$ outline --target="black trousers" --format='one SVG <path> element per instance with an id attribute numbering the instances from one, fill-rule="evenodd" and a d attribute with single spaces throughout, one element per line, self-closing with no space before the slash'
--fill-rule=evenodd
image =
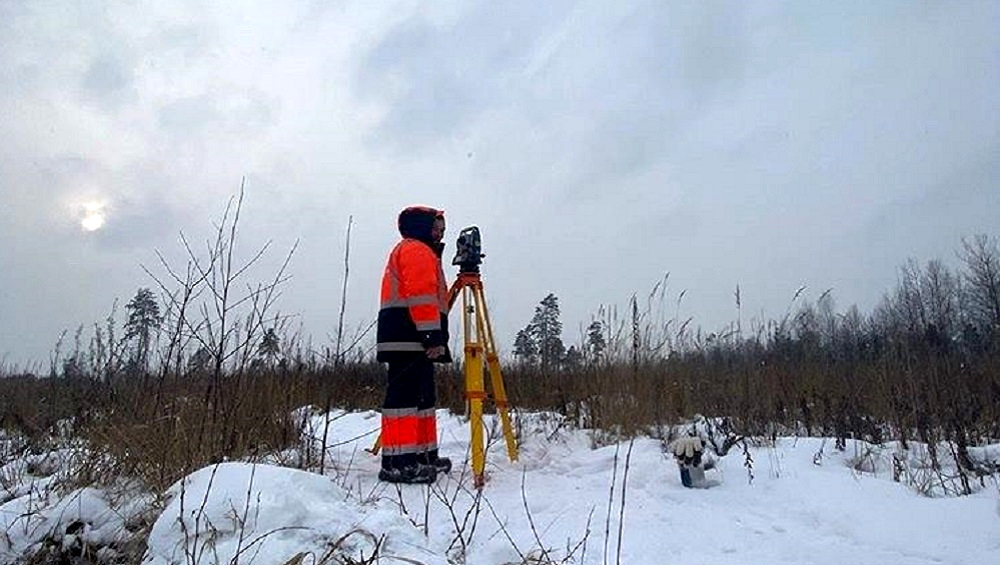
<path id="1" fill-rule="evenodd" d="M 400 468 L 437 459 L 436 422 L 434 414 L 436 399 L 433 363 L 422 353 L 416 353 L 412 356 L 388 363 L 386 391 L 382 415 L 382 431 L 383 445 L 382 468 Z"/>

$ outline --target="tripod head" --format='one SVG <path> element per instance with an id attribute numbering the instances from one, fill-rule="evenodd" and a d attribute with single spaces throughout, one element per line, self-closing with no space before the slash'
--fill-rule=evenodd
<path id="1" fill-rule="evenodd" d="M 456 254 L 452 262 L 453 265 L 459 265 L 459 273 L 479 273 L 483 257 L 480 232 L 478 226 L 471 226 L 461 230 L 457 239 L 456 246 Z"/>

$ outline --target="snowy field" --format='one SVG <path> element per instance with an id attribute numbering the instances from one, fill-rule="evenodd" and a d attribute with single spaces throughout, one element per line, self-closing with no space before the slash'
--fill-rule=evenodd
<path id="1" fill-rule="evenodd" d="M 919 449 L 906 453 L 903 482 L 893 482 L 893 448 L 849 443 L 842 453 L 822 439 L 779 439 L 776 446 L 752 448 L 752 483 L 740 448 L 734 449 L 708 475 L 715 485 L 708 489 L 684 489 L 675 465 L 657 440 L 643 439 L 594 449 L 588 432 L 568 429 L 553 416 L 522 416 L 523 442 L 520 460 L 511 464 L 499 440 L 489 450 L 487 485 L 478 498 L 465 464 L 469 426 L 461 419 L 439 411 L 442 454 L 452 456 L 456 468 L 431 487 L 386 485 L 375 480 L 380 461 L 366 452 L 378 433 L 377 412 L 332 414 L 328 437 L 328 467 L 325 475 L 263 464 L 228 463 L 202 469 L 175 485 L 149 536 L 146 564 L 208 563 L 302 564 L 367 562 L 442 564 L 572 563 L 595 564 L 895 564 L 1000 564 L 1000 504 L 996 482 L 992 478 L 967 497 L 923 497 L 904 482 L 933 486 L 935 474 L 921 468 Z M 57 467 L 73 457 L 23 458 L 0 468 L 0 528 L 0 562 L 14 562 L 24 551 L 42 542 L 99 548 L 110 561 L 122 541 L 124 526 L 149 507 L 151 498 L 85 488 L 60 497 L 45 486 L 73 471 Z M 318 415 L 312 421 L 317 436 L 322 434 L 326 418 Z M 997 445 L 978 456 L 1000 457 Z"/>

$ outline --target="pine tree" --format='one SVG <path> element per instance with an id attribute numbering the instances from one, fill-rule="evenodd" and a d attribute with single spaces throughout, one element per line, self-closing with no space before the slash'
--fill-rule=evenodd
<path id="1" fill-rule="evenodd" d="M 134 343 L 132 364 L 135 368 L 143 371 L 148 370 L 148 363 L 149 353 L 152 342 L 152 334 L 159 326 L 162 320 L 158 303 L 152 291 L 147 288 L 139 288 L 136 294 L 126 306 L 128 313 L 128 319 L 125 325 L 125 339 Z"/>
<path id="2" fill-rule="evenodd" d="M 203 346 L 198 348 L 188 360 L 187 366 L 188 372 L 201 375 L 207 374 L 211 369 L 213 358 L 211 351 L 206 347 Z"/>
<path id="3" fill-rule="evenodd" d="M 565 353 L 565 347 L 561 339 L 562 329 L 558 299 L 555 294 L 549 293 L 536 308 L 535 314 L 529 327 L 534 329 L 533 333 L 537 344 L 540 363 L 543 370 L 549 370 L 557 367 L 562 360 Z"/>
<path id="4" fill-rule="evenodd" d="M 535 331 L 532 325 L 530 324 L 518 331 L 514 344 L 514 354 L 517 359 L 523 363 L 532 365 L 537 361 L 538 351 L 538 344 L 535 335 Z"/>
<path id="5" fill-rule="evenodd" d="M 280 354 L 280 340 L 274 328 L 268 328 L 262 338 L 257 350 L 257 360 L 261 361 L 266 367 L 273 367 Z"/>
<path id="6" fill-rule="evenodd" d="M 604 334 L 604 330 L 602 322 L 594 319 L 588 327 L 587 332 L 587 348 L 586 352 L 590 362 L 597 363 L 602 362 L 607 346 Z"/>
<path id="7" fill-rule="evenodd" d="M 571 345 L 567 351 L 562 361 L 563 368 L 568 371 L 574 371 L 579 369 L 583 364 L 584 358 L 583 354 L 579 351 L 575 345 Z"/>

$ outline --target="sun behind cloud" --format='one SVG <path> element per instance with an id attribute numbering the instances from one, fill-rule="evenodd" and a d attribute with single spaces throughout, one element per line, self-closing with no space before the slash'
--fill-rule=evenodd
<path id="1" fill-rule="evenodd" d="M 106 222 L 105 205 L 102 203 L 89 203 L 84 205 L 84 212 L 80 222 L 81 227 L 84 231 L 93 232 L 102 228 Z"/>

